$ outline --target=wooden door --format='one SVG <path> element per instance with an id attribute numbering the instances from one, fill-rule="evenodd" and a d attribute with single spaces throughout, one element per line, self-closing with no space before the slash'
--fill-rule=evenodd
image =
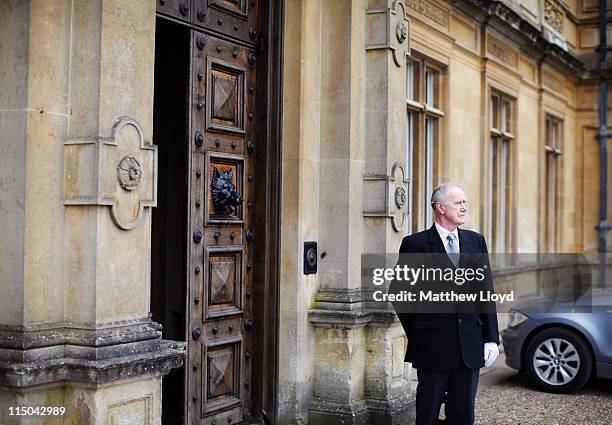
<path id="1" fill-rule="evenodd" d="M 280 73 L 279 35 L 282 18 L 278 3 L 261 0 L 158 0 L 157 15 L 180 33 L 189 32 L 189 76 L 185 91 L 188 95 L 185 131 L 188 142 L 187 181 L 186 315 L 185 323 L 188 352 L 185 363 L 185 425 L 212 425 L 274 421 L 276 390 L 276 295 L 278 184 L 280 169 L 278 134 L 280 111 L 278 107 L 280 80 L 272 78 Z M 271 35 L 277 38 L 274 46 L 270 40 Z M 168 67 L 182 67 L 178 62 Z"/>
<path id="2" fill-rule="evenodd" d="M 250 416 L 250 397 L 252 342 L 252 266 L 254 161 L 253 118 L 255 75 L 255 50 L 196 31 L 192 31 L 191 92 L 190 125 L 192 138 L 190 191 L 191 197 L 191 227 L 193 234 L 191 256 L 194 272 L 189 287 L 189 328 L 191 332 L 187 369 L 191 397 L 189 416 L 201 418 L 203 424 L 237 423 Z"/>

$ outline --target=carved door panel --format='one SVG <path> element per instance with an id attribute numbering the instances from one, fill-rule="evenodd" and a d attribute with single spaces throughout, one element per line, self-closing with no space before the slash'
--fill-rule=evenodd
<path id="1" fill-rule="evenodd" d="M 211 30 L 248 43 L 254 43 L 257 38 L 256 24 L 257 14 L 257 0 L 194 0 L 193 20 L 194 24 L 203 26 Z"/>
<path id="2" fill-rule="evenodd" d="M 252 268 L 254 156 L 255 53 L 253 49 L 192 30 L 191 37 L 191 85 L 190 108 L 191 161 L 190 192 L 190 229 L 193 239 L 190 243 L 190 264 L 192 269 L 188 291 L 190 336 L 187 386 L 188 424 L 218 424 L 239 423 L 250 416 L 251 399 L 250 395 L 253 311 L 252 300 Z M 239 4 L 239 0 L 220 3 Z"/>
<path id="3" fill-rule="evenodd" d="M 184 20 L 188 20 L 191 14 L 190 0 L 159 0 L 157 3 L 157 12 L 175 18 Z"/>

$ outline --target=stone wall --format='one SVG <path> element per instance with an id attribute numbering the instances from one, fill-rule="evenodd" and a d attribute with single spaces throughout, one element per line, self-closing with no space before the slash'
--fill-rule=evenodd
<path id="1" fill-rule="evenodd" d="M 397 189 L 411 196 L 406 137 L 406 54 L 429 57 L 443 69 L 442 97 L 443 123 L 440 157 L 435 169 L 439 181 L 455 181 L 466 190 L 471 215 L 465 227 L 489 235 L 487 154 L 490 141 L 489 98 L 495 90 L 514 98 L 513 186 L 510 190 L 512 251 L 530 253 L 544 251 L 543 181 L 545 116 L 550 113 L 563 121 L 562 193 L 560 199 L 560 252 L 582 252 L 596 249 L 596 206 L 584 196 L 597 196 L 596 167 L 587 167 L 598 162 L 592 129 L 596 122 L 594 102 L 585 94 L 596 89 L 583 63 L 577 57 L 575 34 L 581 30 L 572 18 L 575 2 L 552 2 L 556 11 L 563 11 L 562 28 L 541 1 L 492 2 L 489 9 L 480 2 L 402 1 L 385 0 L 324 2 L 291 0 L 286 2 L 284 58 L 281 308 L 280 340 L 292 341 L 280 354 L 281 423 L 391 423 L 392 418 L 411 417 L 415 375 L 408 364 L 401 364 L 406 343 L 403 331 L 391 311 L 373 312 L 364 309 L 358 283 L 362 253 L 396 252 L 406 231 L 403 220 L 411 219 L 410 202 L 400 206 L 394 202 Z M 318 241 L 319 261 L 317 275 L 302 274 L 303 241 Z M 406 25 L 407 39 L 400 43 L 399 25 Z"/>
<path id="2" fill-rule="evenodd" d="M 53 423 L 159 423 L 161 416 L 161 376 L 182 363 L 182 352 L 175 342 L 161 340 L 161 328 L 150 319 L 150 207 L 155 205 L 157 151 L 151 143 L 152 126 L 155 2 L 65 2 L 29 1 L 0 2 L 1 65 L 0 76 L 0 169 L 0 229 L 6 242 L 0 257 L 3 295 L 0 299 L 0 422 L 8 424 L 29 423 L 30 417 L 9 416 L 8 406 L 66 406 L 66 415 L 52 418 Z"/>

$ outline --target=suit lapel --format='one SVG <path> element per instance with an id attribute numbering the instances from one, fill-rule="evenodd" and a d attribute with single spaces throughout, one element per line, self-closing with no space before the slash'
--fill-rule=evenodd
<path id="1" fill-rule="evenodd" d="M 460 253 L 465 255 L 460 255 L 460 267 L 467 268 L 465 267 L 470 267 L 471 262 L 470 258 L 473 257 L 465 254 L 472 254 L 478 252 L 473 243 L 473 238 L 468 237 L 468 233 L 458 228 L 460 248 Z"/>
<path id="2" fill-rule="evenodd" d="M 429 241 L 432 254 L 433 253 L 446 253 L 443 243 L 437 230 L 435 224 L 430 227 L 429 232 Z"/>
<path id="3" fill-rule="evenodd" d="M 474 252 L 473 247 L 471 243 L 471 239 L 467 237 L 466 232 L 461 229 L 458 229 L 459 239 L 460 253 L 470 253 Z"/>

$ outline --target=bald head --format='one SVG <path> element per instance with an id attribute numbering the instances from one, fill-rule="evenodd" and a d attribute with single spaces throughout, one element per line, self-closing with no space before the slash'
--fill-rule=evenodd
<path id="1" fill-rule="evenodd" d="M 448 182 L 440 185 L 433 191 L 431 198 L 431 205 L 434 211 L 436 222 L 450 231 L 465 223 L 465 218 L 467 211 L 465 195 L 462 189 L 453 183 Z"/>
<path id="2" fill-rule="evenodd" d="M 439 185 L 434 190 L 432 194 L 430 203 L 432 208 L 436 211 L 436 203 L 441 203 L 445 204 L 448 199 L 449 192 L 452 192 L 452 189 L 457 189 L 461 190 L 457 185 L 451 182 L 447 182 Z"/>

